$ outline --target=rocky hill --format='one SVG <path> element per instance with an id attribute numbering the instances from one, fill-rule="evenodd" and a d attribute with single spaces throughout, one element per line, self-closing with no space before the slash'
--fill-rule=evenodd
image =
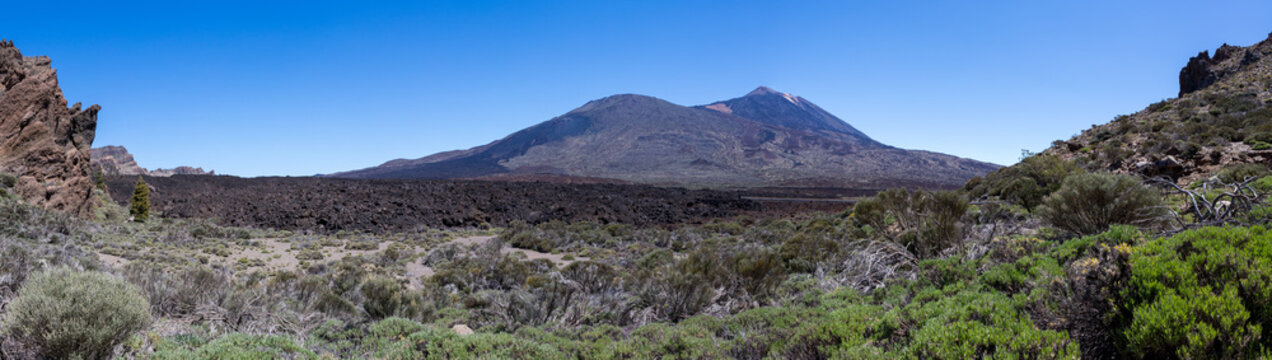
<path id="1" fill-rule="evenodd" d="M 1182 184 L 1190 183 L 1228 165 L 1244 163 L 1269 163 L 1272 159 L 1272 34 L 1268 39 L 1248 47 L 1221 45 L 1212 57 L 1207 50 L 1190 59 L 1179 75 L 1179 97 L 1152 104 L 1137 113 L 1121 116 L 1109 123 L 1093 127 L 1066 141 L 1058 141 L 1044 152 L 1073 160 L 1090 168 L 1171 178 Z"/>
<path id="2" fill-rule="evenodd" d="M 180 166 L 170 169 L 162 169 L 148 170 L 138 165 L 133 156 L 125 147 L 111 145 L 91 149 L 91 164 L 94 169 L 100 169 L 105 175 L 142 175 L 164 177 L 175 175 L 215 175 L 215 172 L 210 170 L 206 171 L 200 167 Z"/>
<path id="3" fill-rule="evenodd" d="M 48 57 L 24 57 L 11 41 L 0 41 L 0 171 L 17 177 L 15 191 L 27 202 L 81 216 L 91 215 L 93 204 L 93 182 L 90 176 L 90 148 L 95 134 L 96 116 L 101 107 L 94 105 L 84 108 L 79 102 L 69 107 L 58 84 L 57 74 Z"/>
<path id="4" fill-rule="evenodd" d="M 996 165 L 937 153 L 894 148 L 875 141 L 838 118 L 803 98 L 761 87 L 742 97 L 695 107 L 682 106 L 648 96 L 625 94 L 594 100 L 563 115 L 515 133 L 487 145 L 410 160 L 397 159 L 375 167 L 330 175 L 351 178 L 407 178 L 430 179 L 485 177 L 501 174 L 548 174 L 612 179 L 651 184 L 734 186 L 826 186 L 860 188 L 904 185 L 942 187 L 957 187 L 970 178 L 997 169 Z"/>

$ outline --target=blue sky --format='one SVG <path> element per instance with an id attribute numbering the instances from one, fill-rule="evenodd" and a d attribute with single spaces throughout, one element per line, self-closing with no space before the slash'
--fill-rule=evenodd
<path id="1" fill-rule="evenodd" d="M 689 106 L 737 97 L 762 84 L 809 99 L 876 139 L 899 147 L 931 150 L 1003 164 L 1015 163 L 1022 149 L 1041 150 L 1052 141 L 1177 94 L 1179 70 L 1191 55 L 1226 43 L 1249 46 L 1272 33 L 1272 1 L 733 1 L 372 2 L 286 1 L 45 2 L 5 3 L 0 38 L 12 39 L 25 55 L 51 55 L 68 101 L 102 104 L 95 145 L 125 145 L 147 168 L 193 165 L 242 176 L 318 174 L 365 167 L 391 160 L 480 145 L 568 111 L 590 100 L 618 93 L 646 94 Z"/>

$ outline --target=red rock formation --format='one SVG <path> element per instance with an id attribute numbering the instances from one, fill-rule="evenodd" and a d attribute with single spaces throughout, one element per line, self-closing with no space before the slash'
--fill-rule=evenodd
<path id="1" fill-rule="evenodd" d="M 86 216 L 92 214 L 93 200 L 89 150 L 95 134 L 96 115 L 100 108 L 97 104 L 82 110 L 79 102 L 69 108 L 58 84 L 56 71 L 50 66 L 51 60 L 46 57 L 24 57 L 11 41 L 0 41 L 0 171 L 19 177 L 16 191 L 25 201 L 78 216 Z"/>
<path id="2" fill-rule="evenodd" d="M 91 162 L 94 168 L 100 169 L 106 175 L 149 175 L 148 171 L 137 164 L 133 156 L 122 146 L 106 146 L 91 149 Z"/>

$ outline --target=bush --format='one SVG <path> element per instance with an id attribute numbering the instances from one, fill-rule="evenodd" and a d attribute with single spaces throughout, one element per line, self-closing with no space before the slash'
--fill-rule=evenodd
<path id="1" fill-rule="evenodd" d="M 17 177 L 6 173 L 0 173 L 0 187 L 7 188 L 13 188 L 17 183 Z"/>
<path id="2" fill-rule="evenodd" d="M 8 197 L 10 192 L 10 191 L 6 189 L 12 189 L 16 184 L 17 178 L 11 175 L 1 172 L 0 173 L 0 201 Z"/>
<path id="3" fill-rule="evenodd" d="M 516 358 L 529 359 L 565 359 L 569 358 L 554 347 L 518 338 L 509 334 L 487 334 L 481 333 L 464 336 L 458 335 L 447 329 L 426 328 L 407 336 L 382 353 L 375 354 L 374 358 L 395 359 L 469 359 L 473 358 L 492 359 Z"/>
<path id="4" fill-rule="evenodd" d="M 968 200 L 957 192 L 947 191 L 928 192 L 922 190 L 911 192 L 904 189 L 891 189 L 878 193 L 876 196 L 858 201 L 853 210 L 853 215 L 862 226 L 869 226 L 874 232 L 902 245 L 920 258 L 935 257 L 948 248 L 960 245 L 963 238 L 961 220 L 968 210 Z"/>
<path id="5" fill-rule="evenodd" d="M 8 305 L 3 324 L 4 333 L 28 341 L 37 346 L 50 358 L 69 358 L 102 359 L 109 357 L 115 347 L 134 333 L 146 327 L 151 321 L 148 303 L 137 287 L 104 273 L 94 272 L 78 272 L 65 267 L 37 273 L 28 280 L 16 299 Z"/>
<path id="6" fill-rule="evenodd" d="M 951 294 L 947 291 L 920 293 L 913 304 L 883 316 L 884 321 L 890 318 L 896 319 L 911 332 L 909 342 L 901 351 L 904 358 L 935 359 L 1009 358 L 1078 359 L 1078 345 L 1073 343 L 1064 332 L 1039 329 L 1029 318 L 1028 314 L 1010 298 L 1000 293 L 965 290 Z"/>
<path id="7" fill-rule="evenodd" d="M 1032 210 L 1041 204 L 1044 197 L 1058 189 L 1065 178 L 1072 174 L 1085 172 L 1073 162 L 1048 154 L 1037 154 L 1024 159 L 1019 164 L 994 171 L 983 178 L 977 178 L 967 184 L 964 189 L 972 198 L 995 197 L 1023 206 L 1027 209 Z"/>
<path id="8" fill-rule="evenodd" d="M 369 279 L 361 285 L 361 292 L 365 299 L 363 307 L 367 314 L 372 319 L 382 319 L 397 314 L 402 308 L 404 301 L 403 297 L 404 287 L 394 279 L 388 277 L 378 276 Z"/>
<path id="9" fill-rule="evenodd" d="M 1259 356 L 1272 336 L 1272 303 L 1272 233 L 1262 227 L 1242 228 L 1219 228 L 1211 227 L 1182 233 L 1173 237 L 1157 239 L 1135 249 L 1131 255 L 1132 274 L 1128 286 L 1122 290 L 1119 305 L 1119 328 L 1125 350 L 1130 356 L 1148 358 L 1250 358 Z"/>
<path id="10" fill-rule="evenodd" d="M 1216 177 L 1221 181 L 1225 183 L 1240 183 L 1247 179 L 1263 177 L 1270 174 L 1268 167 L 1261 164 L 1250 163 L 1248 164 L 1239 164 L 1227 166 L 1216 173 Z"/>
<path id="11" fill-rule="evenodd" d="M 1104 231 L 1114 224 L 1134 225 L 1138 226 L 1151 225 L 1159 221 L 1166 215 L 1167 211 L 1158 192 L 1144 185 L 1136 177 L 1106 173 L 1090 173 L 1073 175 L 1065 179 L 1060 189 L 1045 198 L 1037 211 L 1041 217 L 1061 229 L 1084 235 L 1096 234 Z"/>
<path id="12" fill-rule="evenodd" d="M 156 346 L 153 358 L 158 359 L 319 359 L 314 352 L 304 348 L 288 337 L 268 335 L 251 335 L 239 333 L 231 333 L 220 337 L 212 341 L 197 347 L 192 347 L 170 341 L 162 342 Z"/>
<path id="13" fill-rule="evenodd" d="M 786 240 L 779 248 L 779 254 L 787 269 L 793 272 L 811 272 L 817 269 L 817 264 L 836 255 L 839 251 L 839 244 L 833 239 L 826 236 L 810 235 L 800 233 Z"/>

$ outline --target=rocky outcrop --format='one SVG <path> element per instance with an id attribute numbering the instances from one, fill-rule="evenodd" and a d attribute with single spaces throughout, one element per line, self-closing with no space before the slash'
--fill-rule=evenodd
<path id="1" fill-rule="evenodd" d="M 11 41 L 0 41 L 0 171 L 18 176 L 16 191 L 25 201 L 49 208 L 80 216 L 92 214 L 93 200 L 89 150 L 95 134 L 96 116 L 101 107 L 94 105 L 84 108 L 78 103 L 68 107 L 58 83 L 57 75 L 48 57 L 24 57 Z"/>
<path id="2" fill-rule="evenodd" d="M 1258 46 L 1247 47 L 1233 46 L 1226 43 L 1217 48 L 1213 57 L 1209 56 L 1209 51 L 1203 51 L 1196 56 L 1191 58 L 1185 67 L 1181 70 L 1179 78 L 1180 85 L 1179 96 L 1203 89 L 1215 83 L 1229 75 L 1237 72 L 1250 65 L 1255 63 L 1262 57 L 1266 55 L 1266 48 Z M 1272 34 L 1269 34 L 1269 39 L 1272 39 Z"/>
<path id="3" fill-rule="evenodd" d="M 1116 117 L 1112 122 L 1094 126 L 1071 139 L 1057 141 L 1044 152 L 1077 162 L 1088 168 L 1174 180 L 1178 186 L 1186 186 L 1210 177 L 1225 167 L 1241 164 L 1272 164 L 1272 145 L 1269 141 L 1272 127 L 1272 34 L 1267 39 L 1246 47 L 1224 44 L 1212 53 L 1205 51 L 1190 59 L 1180 72 L 1180 97 L 1154 103 L 1135 113 Z"/>
<path id="4" fill-rule="evenodd" d="M 111 145 L 91 149 L 91 161 L 94 168 L 98 169 L 107 175 L 139 175 L 148 174 L 148 171 L 137 164 L 133 156 L 122 146 L 115 146 Z"/>
<path id="5" fill-rule="evenodd" d="M 150 171 L 149 175 L 153 176 L 164 177 L 176 175 L 215 175 L 215 172 L 211 170 L 205 170 L 201 167 L 181 166 L 170 169 L 158 169 Z"/>
<path id="6" fill-rule="evenodd" d="M 148 170 L 138 165 L 133 156 L 124 146 L 109 145 L 91 149 L 92 167 L 100 170 L 106 175 L 142 175 L 164 177 L 175 175 L 215 175 L 214 171 L 206 171 L 200 167 L 180 166 L 170 169 L 162 169 Z"/>

